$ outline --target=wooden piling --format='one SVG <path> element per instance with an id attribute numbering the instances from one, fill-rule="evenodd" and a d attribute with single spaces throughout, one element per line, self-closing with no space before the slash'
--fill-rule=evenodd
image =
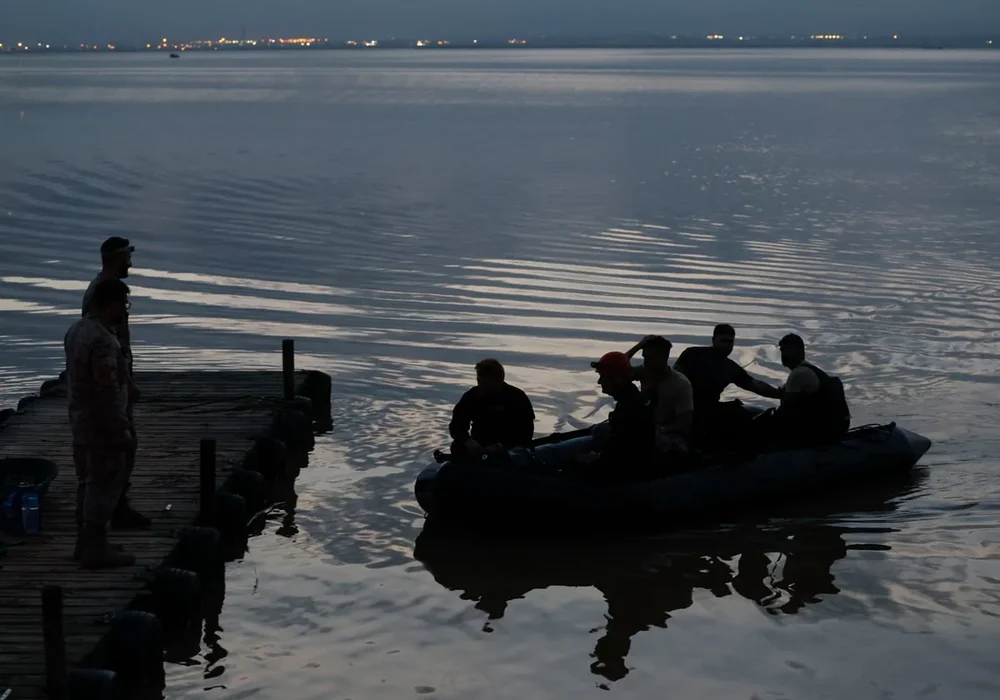
<path id="1" fill-rule="evenodd" d="M 46 688 L 50 700 L 66 700 L 67 694 L 66 676 L 67 672 L 66 651 L 63 618 L 63 589 L 56 585 L 47 585 L 42 588 L 43 639 L 45 662 Z"/>
<path id="2" fill-rule="evenodd" d="M 200 441 L 200 517 L 199 522 L 204 526 L 212 527 L 216 525 L 215 509 L 217 476 L 216 471 L 216 439 L 207 438 Z"/>
<path id="3" fill-rule="evenodd" d="M 282 341 L 282 348 L 283 386 L 284 390 L 283 395 L 285 401 L 292 401 L 295 397 L 295 372 L 294 343 L 294 339 L 286 339 Z"/>

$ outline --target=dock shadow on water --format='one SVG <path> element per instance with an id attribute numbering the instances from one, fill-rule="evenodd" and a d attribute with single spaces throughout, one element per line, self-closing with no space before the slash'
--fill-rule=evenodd
<path id="1" fill-rule="evenodd" d="M 889 544 L 852 543 L 852 537 L 861 534 L 890 534 L 893 527 L 859 528 L 838 524 L 838 516 L 868 512 L 888 513 L 896 510 L 896 501 L 915 490 L 924 472 L 917 471 L 855 493 L 837 495 L 763 521 L 742 521 L 715 528 L 679 532 L 645 538 L 619 539 L 497 539 L 463 535 L 428 525 L 417 538 L 414 554 L 439 584 L 470 601 L 484 615 L 483 632 L 492 633 L 494 624 L 531 592 L 552 587 L 595 588 L 607 603 L 606 624 L 588 631 L 597 637 L 590 655 L 590 671 L 602 679 L 597 686 L 606 689 L 629 674 L 629 653 L 636 636 L 652 628 L 669 629 L 671 617 L 693 606 L 696 591 L 703 590 L 718 598 L 736 595 L 752 602 L 769 615 L 795 615 L 808 606 L 821 606 L 828 597 L 840 594 L 832 566 L 857 550 L 889 551 Z"/>
<path id="2" fill-rule="evenodd" d="M 203 579 L 203 599 L 199 615 L 164 628 L 164 662 L 176 668 L 187 667 L 200 674 L 204 691 L 226 690 L 227 662 L 231 652 L 224 644 L 227 613 L 225 609 L 227 576 L 223 571 L 221 576 Z M 227 542 L 224 548 L 227 567 L 253 560 L 255 544 L 272 532 L 278 537 L 291 539 L 299 532 L 295 522 L 297 498 L 296 481 L 301 473 L 309 467 L 311 448 L 284 450 L 279 458 L 272 454 L 267 455 L 274 463 L 274 471 L 267 471 L 258 493 L 244 493 L 247 505 L 260 509 L 249 513 L 243 538 L 233 542 Z M 319 437 L 332 430 L 332 419 L 328 417 L 311 418 L 313 436 Z M 145 689 L 141 700 L 158 700 L 163 696 L 160 689 Z M 254 469 L 252 451 L 245 458 L 244 466 Z M 168 667 L 168 675 L 177 673 Z"/>

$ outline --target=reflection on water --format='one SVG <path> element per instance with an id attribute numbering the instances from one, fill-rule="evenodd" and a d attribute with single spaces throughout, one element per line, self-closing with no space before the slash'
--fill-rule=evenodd
<path id="1" fill-rule="evenodd" d="M 999 641 L 993 622 L 1000 613 L 996 395 L 1000 366 L 998 244 L 1000 165 L 999 61 L 996 52 L 581 52 L 193 56 L 166 66 L 154 56 L 41 58 L 0 64 L 0 129 L 5 136 L 0 184 L 0 403 L 8 405 L 60 370 L 63 335 L 97 266 L 96 246 L 110 234 L 135 241 L 133 334 L 136 363 L 144 367 L 278 367 L 280 337 L 297 337 L 298 363 L 333 375 L 335 423 L 228 575 L 225 610 L 207 629 L 193 664 L 170 669 L 177 698 L 224 692 L 235 698 L 406 697 L 432 690 L 448 698 L 559 698 L 592 692 L 596 683 L 641 698 L 669 688 L 680 697 L 995 697 L 1000 689 L 989 651 Z M 538 433 L 577 427 L 607 414 L 588 361 L 652 331 L 670 336 L 678 349 L 704 341 L 720 320 L 737 326 L 736 361 L 772 383 L 784 378 L 774 341 L 790 329 L 805 335 L 813 361 L 844 377 L 856 423 L 895 420 L 934 439 L 924 479 L 880 500 L 639 542 L 519 546 L 419 539 L 423 520 L 412 494 L 413 478 L 446 439 L 446 420 L 482 355 L 498 355 L 535 403 Z"/>
<path id="2" fill-rule="evenodd" d="M 482 631 L 492 632 L 491 621 L 503 618 L 507 608 L 534 590 L 556 586 L 596 588 L 607 602 L 607 621 L 595 643 L 590 670 L 610 681 L 619 681 L 629 673 L 627 658 L 634 636 L 651 628 L 667 628 L 672 614 L 693 606 L 695 589 L 705 590 L 719 598 L 737 594 L 759 606 L 769 614 L 793 614 L 840 592 L 831 568 L 851 550 L 890 551 L 890 546 L 847 542 L 856 533 L 853 527 L 836 524 L 827 502 L 824 511 L 800 512 L 796 518 L 774 520 L 768 523 L 747 523 L 644 540 L 589 542 L 574 540 L 499 540 L 466 539 L 425 529 L 417 539 L 414 554 L 443 586 L 458 591 L 488 617 Z M 897 508 L 893 499 L 904 497 L 916 486 L 916 474 L 895 483 L 840 497 L 849 512 L 873 511 L 892 512 Z M 866 529 L 865 534 L 892 534 L 895 528 Z"/>

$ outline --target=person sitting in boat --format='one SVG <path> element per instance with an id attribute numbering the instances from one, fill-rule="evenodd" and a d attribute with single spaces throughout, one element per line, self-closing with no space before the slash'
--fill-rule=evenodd
<path id="1" fill-rule="evenodd" d="M 668 339 L 658 335 L 650 335 L 643 338 L 624 355 L 631 359 L 637 352 L 642 351 L 643 364 L 632 369 L 632 379 L 640 383 L 640 390 L 653 410 L 656 423 L 656 444 L 659 451 L 665 453 L 684 452 L 688 450 L 692 427 L 694 405 L 692 385 L 686 376 L 670 367 L 669 360 L 672 344 Z M 599 363 L 590 363 L 596 368 Z"/>
<path id="2" fill-rule="evenodd" d="M 646 394 L 654 411 L 656 430 L 655 440 L 658 451 L 663 454 L 683 453 L 688 451 L 691 434 L 694 411 L 692 384 L 685 375 L 671 368 L 669 361 L 672 343 L 661 336 L 649 336 L 642 341 L 643 366 L 642 370 Z"/>
<path id="3" fill-rule="evenodd" d="M 531 402 L 525 392 L 505 381 L 505 369 L 497 359 L 487 358 L 476 364 L 477 385 L 466 392 L 454 408 L 449 430 L 452 439 L 451 454 L 457 458 L 475 458 L 487 453 L 503 452 L 512 448 L 529 446 L 533 437 L 535 416 Z"/>
<path id="4" fill-rule="evenodd" d="M 783 337 L 779 343 L 782 364 L 791 371 L 782 390 L 780 407 L 766 423 L 766 437 L 771 446 L 806 446 L 824 444 L 840 441 L 849 429 L 851 417 L 841 381 L 829 375 L 812 364 L 805 361 L 805 344 L 800 336 L 793 333 Z"/>
<path id="5" fill-rule="evenodd" d="M 649 398 L 654 397 L 658 385 L 665 375 L 662 365 L 657 363 L 655 359 L 652 363 L 648 361 L 647 344 L 654 341 L 654 353 L 656 352 L 655 345 L 658 341 L 652 339 L 659 338 L 663 340 L 662 336 L 648 335 L 642 338 L 631 348 L 624 353 L 629 360 L 633 359 L 636 354 L 642 352 L 643 364 L 638 366 L 633 366 L 631 372 L 632 381 L 639 382 L 640 391 Z M 591 362 L 591 367 L 598 368 L 598 362 Z"/>
<path id="6" fill-rule="evenodd" d="M 606 438 L 600 452 L 594 451 L 580 455 L 575 459 L 581 473 L 617 480 L 622 479 L 626 480 L 649 465 L 655 452 L 654 444 L 655 430 L 653 410 L 647 397 L 643 395 L 633 382 L 634 371 L 628 356 L 621 352 L 609 352 L 592 365 L 598 373 L 598 381 L 603 392 L 615 399 L 616 405 L 609 418 Z"/>
<path id="7" fill-rule="evenodd" d="M 684 350 L 674 364 L 674 370 L 684 374 L 692 385 L 694 405 L 694 432 L 700 439 L 726 435 L 737 426 L 740 418 L 750 419 L 740 404 L 722 404 L 720 400 L 724 390 L 731 385 L 766 398 L 780 399 L 782 394 L 779 389 L 751 376 L 746 370 L 730 358 L 735 342 L 735 330 L 731 324 L 719 324 L 714 328 L 711 347 L 691 347 Z"/>

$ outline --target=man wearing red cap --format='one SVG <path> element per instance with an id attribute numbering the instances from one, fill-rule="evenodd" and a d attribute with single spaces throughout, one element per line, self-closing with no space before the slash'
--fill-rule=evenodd
<path id="1" fill-rule="evenodd" d="M 633 382 L 633 369 L 628 356 L 620 352 L 609 352 L 593 365 L 599 376 L 599 384 L 603 392 L 615 399 L 616 405 L 608 420 L 609 430 L 607 443 L 601 453 L 591 452 L 577 458 L 578 463 L 606 477 L 616 480 L 626 480 L 648 468 L 652 461 L 654 453 L 654 418 L 653 409 Z"/>
<path id="2" fill-rule="evenodd" d="M 667 339 L 657 335 L 649 335 L 642 339 L 624 355 L 630 360 L 637 352 L 642 351 L 643 365 L 632 370 L 632 378 L 640 383 L 641 391 L 653 410 L 656 426 L 656 446 L 659 452 L 666 455 L 687 451 L 691 437 L 694 409 L 692 385 L 686 376 L 670 367 L 669 359 L 673 344 Z M 599 363 L 591 363 L 596 368 Z"/>

